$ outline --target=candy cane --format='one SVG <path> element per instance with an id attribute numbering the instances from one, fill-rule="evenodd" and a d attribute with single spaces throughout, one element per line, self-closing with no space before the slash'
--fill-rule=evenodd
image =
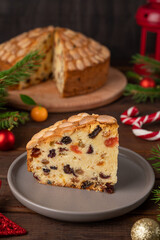
<path id="1" fill-rule="evenodd" d="M 160 120 L 160 111 L 159 111 L 155 113 L 149 114 L 151 115 L 147 115 L 140 117 L 134 117 L 133 119 L 133 116 L 135 116 L 139 113 L 138 109 L 134 106 L 125 111 L 120 117 L 122 123 L 130 125 L 134 125 L 132 127 L 132 131 L 134 135 L 143 139 L 150 140 L 148 141 L 160 140 L 160 131 L 152 132 L 154 131 L 149 131 L 142 129 L 143 124 L 153 122 Z"/>

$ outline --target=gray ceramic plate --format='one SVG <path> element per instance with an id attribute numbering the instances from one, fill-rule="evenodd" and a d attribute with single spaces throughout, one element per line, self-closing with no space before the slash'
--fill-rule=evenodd
<path id="1" fill-rule="evenodd" d="M 136 208 L 145 201 L 153 187 L 155 179 L 154 172 L 146 160 L 136 153 L 126 148 L 119 147 L 119 157 L 118 178 L 118 182 L 115 187 L 115 193 L 111 194 L 91 191 L 52 186 L 40 184 L 35 180 L 31 173 L 27 171 L 26 158 L 26 153 L 24 153 L 17 158 L 11 165 L 8 172 L 8 182 L 13 194 L 22 204 L 40 214 L 56 219 L 68 221 L 95 221 L 107 219 L 122 215 Z"/>

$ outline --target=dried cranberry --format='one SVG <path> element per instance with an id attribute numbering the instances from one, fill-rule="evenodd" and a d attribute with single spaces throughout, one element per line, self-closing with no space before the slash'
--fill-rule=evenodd
<path id="1" fill-rule="evenodd" d="M 91 182 L 87 180 L 88 181 L 84 181 L 81 186 L 82 189 L 85 189 L 91 186 L 92 184 L 93 186 L 93 182 Z"/>
<path id="2" fill-rule="evenodd" d="M 43 170 L 45 173 L 49 173 L 50 171 L 51 170 L 47 168 L 43 168 Z"/>
<path id="3" fill-rule="evenodd" d="M 59 168 L 55 166 L 51 166 L 49 167 L 53 170 L 57 170 Z"/>
<path id="4" fill-rule="evenodd" d="M 74 171 L 73 168 L 71 168 L 69 164 L 68 164 L 64 166 L 63 169 L 66 174 L 72 174 L 77 177 L 77 176 Z"/>
<path id="5" fill-rule="evenodd" d="M 92 139 L 96 137 L 102 129 L 98 124 L 97 127 L 88 135 L 90 139 L 91 137 Z"/>
<path id="6" fill-rule="evenodd" d="M 105 175 L 104 173 L 100 172 L 99 175 L 99 177 L 103 179 L 107 179 L 110 178 L 110 175 Z"/>
<path id="7" fill-rule="evenodd" d="M 89 154 L 93 153 L 93 147 L 90 145 L 88 149 L 87 154 Z"/>
<path id="8" fill-rule="evenodd" d="M 66 145 L 72 142 L 72 139 L 68 136 L 66 136 L 62 138 L 60 142 L 66 144 Z"/>
<path id="9" fill-rule="evenodd" d="M 49 150 L 49 152 L 48 157 L 52 158 L 56 156 L 55 149 L 53 149 Z"/>
<path id="10" fill-rule="evenodd" d="M 68 149 L 66 148 L 61 148 L 60 146 L 59 151 L 60 152 L 68 151 Z"/>
<path id="11" fill-rule="evenodd" d="M 33 148 L 32 150 L 31 157 L 37 158 L 41 153 L 39 148 Z"/>
<path id="12" fill-rule="evenodd" d="M 106 187 L 108 188 L 105 189 L 107 193 L 114 193 L 114 186 L 109 183 L 106 183 Z"/>

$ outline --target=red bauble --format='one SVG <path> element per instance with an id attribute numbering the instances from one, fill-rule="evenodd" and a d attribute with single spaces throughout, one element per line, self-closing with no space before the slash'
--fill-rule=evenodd
<path id="1" fill-rule="evenodd" d="M 9 150 L 13 148 L 15 142 L 15 138 L 13 133 L 12 132 L 7 130 L 8 129 L 3 129 L 5 130 L 0 130 L 0 150 L 4 151 Z"/>
<path id="2" fill-rule="evenodd" d="M 155 81 L 153 79 L 149 78 L 145 77 L 147 78 L 143 78 L 140 82 L 140 86 L 142 86 L 144 88 L 154 88 L 156 85 Z"/>

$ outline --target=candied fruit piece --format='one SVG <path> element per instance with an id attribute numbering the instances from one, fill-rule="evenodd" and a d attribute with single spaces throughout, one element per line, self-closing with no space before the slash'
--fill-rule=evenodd
<path id="1" fill-rule="evenodd" d="M 106 187 L 108 188 L 105 188 L 105 191 L 108 193 L 114 193 L 114 187 L 115 186 L 111 185 L 111 183 L 106 183 Z"/>
<path id="2" fill-rule="evenodd" d="M 50 166 L 50 169 L 55 170 L 57 170 L 59 168 L 55 166 Z"/>
<path id="3" fill-rule="evenodd" d="M 62 138 L 60 142 L 66 144 L 66 145 L 71 143 L 72 141 L 72 139 L 68 136 L 66 136 Z"/>
<path id="4" fill-rule="evenodd" d="M 40 154 L 41 156 L 41 152 L 39 148 L 33 148 L 32 150 L 31 157 L 37 158 Z"/>
<path id="5" fill-rule="evenodd" d="M 56 156 L 55 149 L 53 149 L 49 150 L 49 152 L 48 157 L 52 158 Z"/>
<path id="6" fill-rule="evenodd" d="M 59 150 L 59 152 L 69 151 L 67 150 L 69 149 L 60 147 Z"/>
<path id="7" fill-rule="evenodd" d="M 107 179 L 110 178 L 110 175 L 105 175 L 104 173 L 100 172 L 99 175 L 99 177 L 103 179 Z"/>
<path id="8" fill-rule="evenodd" d="M 44 159 L 43 158 L 41 162 L 44 164 L 48 164 L 50 162 L 48 160 Z"/>
<path id="9" fill-rule="evenodd" d="M 91 182 L 87 180 L 87 181 L 82 182 L 81 188 L 84 189 L 85 189 L 91 186 L 92 184 L 93 186 L 93 182 Z"/>
<path id="10" fill-rule="evenodd" d="M 50 169 L 48 168 L 43 168 L 43 172 L 45 173 L 49 173 L 50 171 Z"/>
<path id="11" fill-rule="evenodd" d="M 118 142 L 118 137 L 111 137 L 113 138 L 106 139 L 104 142 L 105 146 L 110 147 L 114 147 Z"/>
<path id="12" fill-rule="evenodd" d="M 96 137 L 102 129 L 98 124 L 97 127 L 88 135 L 90 139 L 91 137 L 92 139 Z"/>
<path id="13" fill-rule="evenodd" d="M 64 166 L 63 169 L 66 174 L 72 174 L 77 177 L 77 176 L 74 171 L 73 168 L 71 168 L 69 164 L 68 164 Z"/>
<path id="14" fill-rule="evenodd" d="M 93 147 L 90 145 L 88 149 L 87 154 L 89 154 L 93 153 Z"/>
<path id="15" fill-rule="evenodd" d="M 75 171 L 75 173 L 79 175 L 83 175 L 84 173 L 84 171 L 80 168 Z"/>
<path id="16" fill-rule="evenodd" d="M 71 145 L 70 147 L 71 151 L 76 152 L 74 153 L 81 154 L 82 153 L 79 149 L 78 145 Z"/>
<path id="17" fill-rule="evenodd" d="M 52 183 L 49 179 L 47 182 L 47 184 L 52 185 Z"/>

